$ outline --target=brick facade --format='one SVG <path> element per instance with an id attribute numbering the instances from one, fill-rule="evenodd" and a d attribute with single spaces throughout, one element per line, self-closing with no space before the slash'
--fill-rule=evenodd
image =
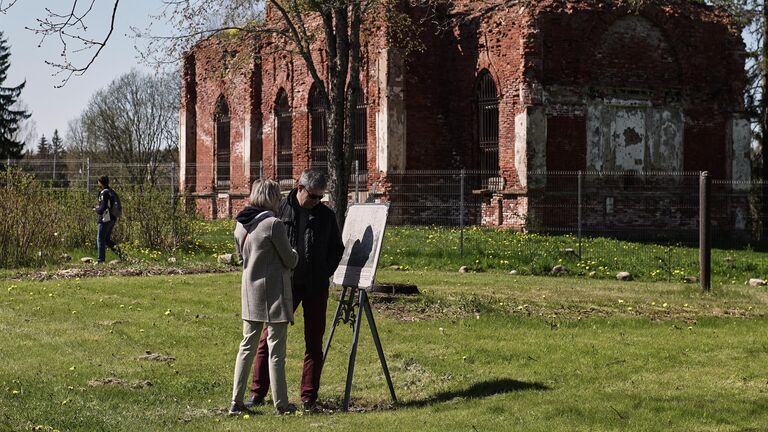
<path id="1" fill-rule="evenodd" d="M 498 136 L 499 176 L 475 187 L 484 196 L 481 223 L 521 228 L 532 219 L 529 208 L 549 188 L 544 171 L 709 171 L 714 179 L 749 180 L 749 132 L 743 105 L 745 46 L 736 27 L 722 10 L 685 0 L 642 2 L 635 10 L 623 1 L 545 0 L 534 2 L 508 2 L 486 7 L 477 2 L 454 2 L 454 10 L 441 11 L 453 26 L 437 30 L 434 18 L 418 28 L 425 49 L 404 58 L 388 44 L 381 28 L 363 35 L 361 82 L 367 101 L 367 160 L 368 188 L 384 194 L 391 185 L 386 175 L 404 170 L 479 169 L 477 78 L 484 70 L 491 75 L 498 91 Z M 197 44 L 185 59 L 182 108 L 182 158 L 189 166 L 181 171 L 185 186 L 207 217 L 229 217 L 241 207 L 251 181 L 258 177 L 260 161 L 267 177 L 275 177 L 276 133 L 275 105 L 278 92 L 285 91 L 291 108 L 293 168 L 294 179 L 311 162 L 308 100 L 312 82 L 303 60 L 269 40 L 256 41 L 241 37 L 212 37 Z M 230 106 L 230 191 L 215 190 L 215 106 L 222 95 Z M 602 206 L 611 190 L 601 190 L 593 199 Z M 425 10 L 416 8 L 406 12 L 418 23 Z M 322 44 L 313 51 L 318 65 L 323 65 Z M 614 224 L 632 223 L 631 216 Z"/>

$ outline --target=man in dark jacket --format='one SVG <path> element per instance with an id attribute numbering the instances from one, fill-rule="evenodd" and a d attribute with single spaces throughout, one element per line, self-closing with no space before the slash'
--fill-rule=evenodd
<path id="1" fill-rule="evenodd" d="M 117 244 L 111 240 L 111 234 L 117 220 L 118 216 L 111 210 L 119 206 L 117 195 L 110 189 L 108 176 L 104 175 L 98 178 L 98 183 L 101 189 L 99 195 L 98 202 L 98 206 L 94 208 L 97 215 L 97 249 L 98 253 L 97 262 L 102 264 L 105 260 L 106 248 L 108 247 L 114 251 L 118 256 L 122 258 L 122 253 Z"/>
<path id="2" fill-rule="evenodd" d="M 277 216 L 284 222 L 291 245 L 298 252 L 299 260 L 293 274 L 292 286 L 294 311 L 301 303 L 303 307 L 305 350 L 303 370 L 301 382 L 301 397 L 305 412 L 315 409 L 323 363 L 322 341 L 326 324 L 326 314 L 329 289 L 329 280 L 340 262 L 344 249 L 334 212 L 321 202 L 327 186 L 326 174 L 316 169 L 309 169 L 302 173 L 298 185 L 281 201 Z M 268 364 L 268 351 L 264 334 L 261 339 L 254 364 L 251 391 L 252 395 L 249 405 L 257 405 L 262 403 L 269 387 Z"/>

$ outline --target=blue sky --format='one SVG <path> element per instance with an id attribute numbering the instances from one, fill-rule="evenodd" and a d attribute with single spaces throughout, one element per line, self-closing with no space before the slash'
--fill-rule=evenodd
<path id="1" fill-rule="evenodd" d="M 26 79 L 26 86 L 20 98 L 29 106 L 36 124 L 38 136 L 44 134 L 49 140 L 55 128 L 64 138 L 69 120 L 78 117 L 95 91 L 109 84 L 114 78 L 135 68 L 151 72 L 151 67 L 140 64 L 135 45 L 144 46 L 144 41 L 132 39 L 131 25 L 144 30 L 151 20 L 150 16 L 159 13 L 160 0 L 124 0 L 120 3 L 114 31 L 108 44 L 88 71 L 83 76 L 73 76 L 63 88 L 55 88 L 61 81 L 62 76 L 52 76 L 57 70 L 45 64 L 45 60 L 56 61 L 60 59 L 61 46 L 57 39 L 49 38 L 39 48 L 40 37 L 24 27 L 36 27 L 36 18 L 44 17 L 46 6 L 57 12 L 63 12 L 71 7 L 71 0 L 20 0 L 4 15 L 0 13 L 0 27 L 11 48 L 11 66 L 4 86 L 15 86 Z M 87 35 L 97 38 L 107 34 L 112 0 L 96 0 L 93 16 L 89 18 Z M 153 33 L 161 33 L 165 28 L 159 22 L 153 25 Z"/>

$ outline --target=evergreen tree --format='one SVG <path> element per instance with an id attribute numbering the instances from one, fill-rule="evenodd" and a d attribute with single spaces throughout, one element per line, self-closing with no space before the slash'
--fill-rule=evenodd
<path id="1" fill-rule="evenodd" d="M 44 134 L 43 134 L 38 142 L 36 154 L 39 158 L 47 158 L 50 154 L 51 146 Z"/>
<path id="2" fill-rule="evenodd" d="M 52 156 L 60 158 L 63 154 L 62 140 L 59 134 L 58 129 L 55 129 L 51 141 L 50 148 L 50 152 Z"/>
<path id="3" fill-rule="evenodd" d="M 29 113 L 23 110 L 14 109 L 13 106 L 19 97 L 26 83 L 26 81 L 15 87 L 2 87 L 7 77 L 7 72 L 10 66 L 10 50 L 2 31 L 0 31 L 0 160 L 4 160 L 8 158 L 20 158 L 22 154 L 24 143 L 14 139 L 16 133 L 19 127 L 20 122 L 30 117 Z"/>

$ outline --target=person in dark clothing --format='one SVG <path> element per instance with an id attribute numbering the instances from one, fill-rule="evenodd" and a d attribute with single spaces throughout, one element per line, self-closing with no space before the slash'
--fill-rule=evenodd
<path id="1" fill-rule="evenodd" d="M 111 233 L 117 221 L 118 217 L 112 209 L 119 206 L 117 196 L 109 186 L 109 180 L 108 176 L 104 175 L 98 178 L 98 183 L 101 189 L 99 195 L 98 202 L 98 206 L 94 208 L 97 215 L 97 222 L 98 226 L 97 235 L 97 249 L 98 253 L 97 262 L 102 264 L 105 260 L 106 248 L 110 247 L 121 259 L 123 256 L 122 252 L 116 242 L 111 240 Z"/>
<path id="2" fill-rule="evenodd" d="M 327 186 L 327 178 L 324 172 L 316 169 L 309 169 L 302 173 L 298 185 L 280 203 L 277 216 L 285 225 L 291 246 L 298 252 L 299 260 L 293 274 L 292 289 L 294 310 L 303 305 L 305 349 L 303 371 L 301 381 L 301 398 L 305 412 L 315 410 L 323 364 L 322 341 L 326 324 L 326 314 L 329 289 L 329 279 L 336 270 L 344 251 L 344 246 L 334 212 L 321 202 Z M 254 365 L 250 399 L 247 405 L 258 405 L 263 403 L 269 386 L 268 365 L 268 349 L 266 343 L 266 334 L 262 334 Z"/>

